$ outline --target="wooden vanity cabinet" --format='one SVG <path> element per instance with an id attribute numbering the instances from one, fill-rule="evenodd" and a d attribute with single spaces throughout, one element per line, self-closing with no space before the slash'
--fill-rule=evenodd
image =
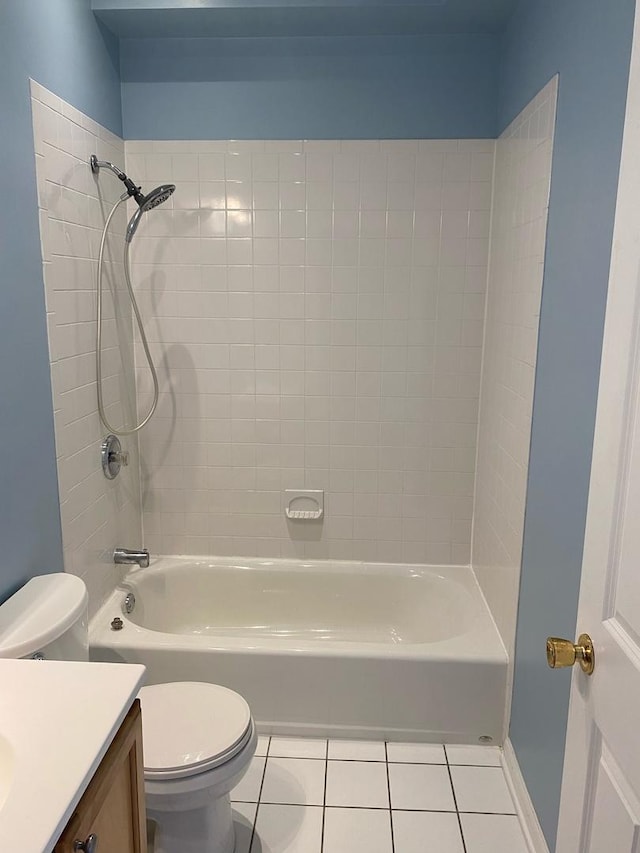
<path id="1" fill-rule="evenodd" d="M 141 715 L 140 702 L 136 699 L 133 704 L 75 810 L 54 849 L 54 853 L 95 853 L 147 853 L 146 817 L 145 813 Z"/>

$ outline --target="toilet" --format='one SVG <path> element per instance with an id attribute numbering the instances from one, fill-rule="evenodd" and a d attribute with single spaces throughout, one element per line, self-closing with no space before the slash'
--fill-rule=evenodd
<path id="1" fill-rule="evenodd" d="M 235 841 L 230 800 L 230 792 L 244 776 L 256 748 L 257 736 L 248 704 L 240 695 L 224 687 L 202 682 L 174 682 L 143 687 L 139 694 L 142 706 L 145 795 L 148 817 L 157 823 L 154 853 L 233 853 Z"/>
<path id="2" fill-rule="evenodd" d="M 242 696 L 222 686 L 199 682 L 173 682 L 142 687 L 139 694 L 142 710 L 145 793 L 148 818 L 155 822 L 154 853 L 234 853 L 235 838 L 229 794 L 246 773 L 256 748 L 257 734 L 248 704 Z M 88 595 L 84 582 L 74 574 L 58 573 L 34 577 L 0 607 L 0 658 L 26 658 L 88 661 Z"/>

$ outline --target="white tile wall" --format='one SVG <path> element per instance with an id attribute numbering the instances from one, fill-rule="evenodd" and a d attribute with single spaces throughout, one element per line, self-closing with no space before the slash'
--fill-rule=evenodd
<path id="1" fill-rule="evenodd" d="M 111 557 L 114 546 L 138 546 L 141 541 L 140 484 L 136 438 L 127 438 L 123 443 L 131 453 L 131 464 L 115 482 L 104 478 L 100 464 L 100 443 L 105 433 L 97 414 L 95 375 L 95 274 L 99 241 L 106 214 L 121 192 L 119 182 L 104 173 L 97 182 L 87 164 L 91 153 L 115 162 L 124 163 L 124 145 L 120 139 L 33 81 L 31 87 L 40 225 L 48 325 L 60 501 L 65 570 L 82 576 L 89 587 L 91 611 L 96 610 L 121 576 Z M 116 215 L 105 274 L 104 389 L 108 417 L 119 424 L 134 411 L 135 375 L 133 368 L 122 369 L 119 344 L 133 362 L 133 341 L 130 308 L 123 294 L 121 249 L 126 221 L 124 210 Z"/>
<path id="2" fill-rule="evenodd" d="M 145 543 L 155 552 L 320 557 L 439 563 L 468 563 L 469 556 L 494 141 L 371 141 L 126 142 L 127 171 L 146 187 L 173 180 L 178 187 L 171 202 L 147 215 L 134 244 L 134 274 L 139 283 L 148 333 L 160 372 L 161 396 L 158 414 L 141 435 Z M 281 494 L 285 488 L 324 488 L 326 516 L 322 525 L 285 522 Z M 138 386 L 143 395 L 148 392 L 149 378 L 138 348 Z"/>
<path id="3" fill-rule="evenodd" d="M 521 559 L 537 347 L 557 93 L 557 78 L 553 79 L 511 124 L 497 142 L 486 325 L 482 377 L 472 556 L 473 565 L 510 655 L 514 644 Z"/>
<path id="4" fill-rule="evenodd" d="M 65 568 L 86 578 L 96 608 L 119 577 L 110 559 L 113 546 L 141 542 L 140 485 L 136 438 L 125 439 L 133 464 L 112 484 L 103 478 L 97 461 L 102 429 L 95 405 L 95 268 L 101 226 L 121 187 L 106 173 L 96 182 L 87 165 L 89 153 L 120 163 L 146 188 L 171 179 L 178 187 L 170 202 L 144 219 L 134 246 L 134 275 L 162 385 L 159 413 L 142 434 L 142 500 L 146 545 L 157 552 L 320 557 L 439 563 L 469 562 L 483 321 L 487 311 L 474 514 L 473 563 L 508 649 L 512 647 L 515 625 L 557 83 L 553 79 L 505 132 L 497 144 L 489 292 L 485 294 L 495 142 L 489 141 L 124 142 L 34 82 L 31 88 L 54 405 Z M 135 376 L 122 365 L 120 353 L 134 347 L 129 306 L 123 295 L 120 251 L 127 214 L 117 214 L 108 262 L 105 336 L 106 396 L 112 420 L 131 419 L 135 403 Z M 325 488 L 327 516 L 322 524 L 297 524 L 284 520 L 282 492 L 286 488 Z M 149 380 L 138 341 L 135 347 L 140 408 L 148 406 Z"/>

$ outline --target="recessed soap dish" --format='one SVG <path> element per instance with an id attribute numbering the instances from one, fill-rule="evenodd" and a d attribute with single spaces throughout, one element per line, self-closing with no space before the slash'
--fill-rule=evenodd
<path id="1" fill-rule="evenodd" d="M 291 490 L 287 489 L 285 492 L 285 514 L 288 519 L 295 521 L 316 521 L 322 519 L 324 512 L 324 490 Z"/>

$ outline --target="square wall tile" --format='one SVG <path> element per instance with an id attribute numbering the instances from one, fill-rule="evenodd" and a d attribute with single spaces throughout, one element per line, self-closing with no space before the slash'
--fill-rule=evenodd
<path id="1" fill-rule="evenodd" d="M 494 143 L 471 145 L 458 140 L 224 141 L 131 142 L 126 153 L 145 175 L 172 175 L 178 187 L 166 212 L 143 226 L 134 260 L 134 278 L 148 282 L 151 272 L 162 284 L 162 300 L 148 300 L 146 320 L 154 335 L 177 423 L 194 422 L 210 446 L 206 455 L 176 457 L 176 477 L 184 494 L 201 494 L 201 505 L 163 511 L 164 521 L 153 533 L 156 550 L 189 554 L 209 547 L 220 553 L 262 556 L 446 563 L 468 560 L 470 511 L 451 501 L 451 494 L 472 495 L 480 374 L 465 366 L 480 364 Z M 267 468 L 273 493 L 323 478 L 326 520 L 312 538 L 299 527 L 284 524 L 280 509 L 255 517 L 252 492 Z M 149 429 L 139 436 L 147 472 L 142 492 L 146 519 L 158 504 L 170 504 L 176 493 L 161 472 L 165 435 Z M 237 498 L 232 513 L 234 529 L 223 542 L 209 531 L 228 531 L 229 509 L 211 472 L 229 466 Z M 436 539 L 427 511 L 389 505 L 402 493 L 429 497 L 433 516 L 445 520 Z M 424 442 L 435 424 L 447 424 L 447 452 L 425 452 Z M 208 361 L 210 346 L 245 347 L 246 362 L 233 349 L 229 363 L 214 368 Z M 233 422 L 222 425 L 217 402 L 233 397 Z M 442 372 L 433 353 L 436 342 L 449 355 L 450 369 Z M 189 360 L 174 366 L 176 342 L 188 346 Z M 46 242 L 66 246 L 65 233 L 54 230 Z M 197 271 L 197 284 L 182 272 L 187 266 Z M 303 415 L 289 416 L 292 403 L 301 404 Z M 392 490 L 385 486 L 385 478 L 400 481 Z"/>
<path id="2" fill-rule="evenodd" d="M 93 615 L 120 580 L 123 572 L 105 574 L 102 556 L 124 541 L 142 541 L 142 521 L 137 436 L 128 436 L 124 442 L 132 463 L 114 483 L 101 478 L 95 457 L 87 458 L 87 448 L 98 446 L 104 436 L 98 416 L 95 389 L 95 339 L 94 317 L 95 283 L 93 267 L 106 215 L 119 194 L 118 184 L 105 174 L 99 180 L 104 205 L 98 202 L 96 181 L 88 166 L 88 155 L 94 151 L 103 159 L 125 164 L 124 141 L 34 81 L 31 88 L 40 231 L 52 385 L 64 563 L 65 570 L 82 576 L 89 591 L 89 616 Z M 114 298 L 107 286 L 104 304 L 105 397 L 109 419 L 118 425 L 134 421 L 131 401 L 135 399 L 136 375 L 134 363 L 121 358 L 120 351 L 133 352 L 134 341 L 130 310 L 120 286 L 115 286 L 115 299 L 125 321 L 117 329 L 113 323 Z M 119 283 L 119 260 L 105 258 L 105 280 Z M 111 224 L 116 232 L 123 233 L 127 223 L 123 208 L 116 212 Z M 172 232 L 170 216 L 157 220 L 158 233 Z"/>
<path id="3" fill-rule="evenodd" d="M 489 211 L 491 182 L 489 175 L 493 170 L 493 208 L 491 221 L 489 281 L 478 292 L 487 294 L 484 316 L 484 349 L 480 395 L 481 399 L 476 479 L 472 560 L 480 583 L 510 656 L 514 645 L 522 545 L 529 452 L 539 318 L 545 250 L 558 79 L 554 77 L 512 123 L 496 142 L 493 168 L 486 153 L 472 153 L 470 203 L 473 234 L 468 243 L 466 279 L 472 293 L 474 288 L 474 269 L 484 270 L 486 251 L 486 218 L 476 216 L 479 211 Z M 465 335 L 473 341 L 480 332 L 480 303 L 473 301 L 465 309 Z M 542 126 L 537 122 L 542 101 L 550 120 Z"/>

